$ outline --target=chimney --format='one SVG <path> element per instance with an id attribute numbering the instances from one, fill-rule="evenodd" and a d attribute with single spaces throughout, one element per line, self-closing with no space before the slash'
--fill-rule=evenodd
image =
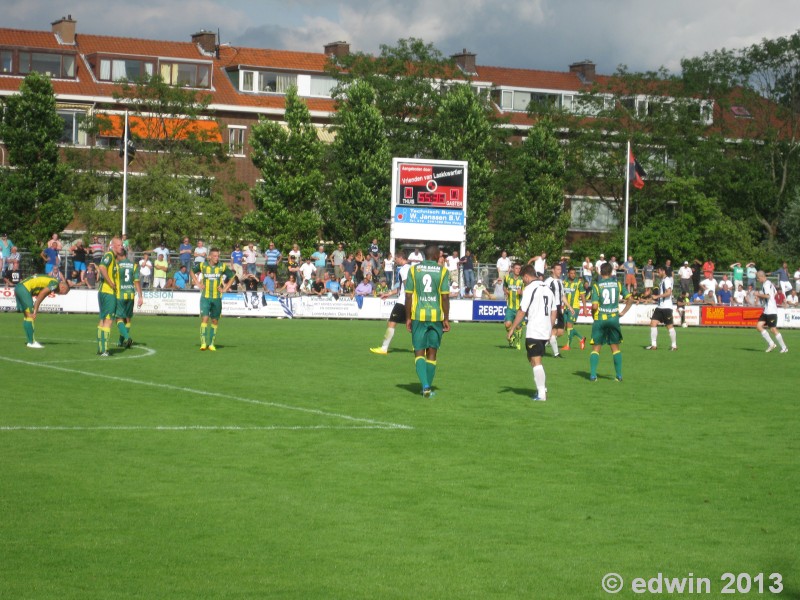
<path id="1" fill-rule="evenodd" d="M 75 43 L 76 21 L 72 19 L 71 14 L 52 23 L 52 32 L 58 39 L 60 44 L 70 45 L 74 45 Z"/>
<path id="2" fill-rule="evenodd" d="M 577 74 L 582 83 L 593 83 L 595 79 L 595 69 L 596 65 L 588 59 L 583 60 L 569 65 L 569 72 Z"/>
<path id="3" fill-rule="evenodd" d="M 345 41 L 338 41 L 336 42 L 329 43 L 324 46 L 324 54 L 329 57 L 332 56 L 338 58 L 344 57 L 350 54 L 350 45 Z"/>
<path id="4" fill-rule="evenodd" d="M 216 43 L 216 36 L 213 32 L 202 30 L 191 36 L 192 42 L 199 46 L 205 52 L 209 54 L 214 54 L 217 48 Z"/>
<path id="5" fill-rule="evenodd" d="M 457 65 L 465 74 L 472 75 L 477 75 L 476 66 L 476 54 L 468 52 L 465 47 L 461 53 L 452 55 L 451 58 L 455 61 Z"/>

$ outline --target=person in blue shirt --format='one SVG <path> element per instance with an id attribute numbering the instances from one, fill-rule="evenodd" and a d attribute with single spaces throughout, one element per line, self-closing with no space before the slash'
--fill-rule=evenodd
<path id="1" fill-rule="evenodd" d="M 58 278 L 59 266 L 59 254 L 54 242 L 50 241 L 45 249 L 41 253 L 42 259 L 46 261 L 45 274 Z"/>
<path id="2" fill-rule="evenodd" d="M 268 249 L 264 252 L 265 259 L 265 263 L 267 270 L 273 273 L 277 273 L 278 264 L 279 264 L 282 258 L 282 254 L 276 247 L 274 242 L 270 241 Z"/>
<path id="3" fill-rule="evenodd" d="M 189 268 L 190 269 L 193 258 L 193 247 L 189 241 L 189 237 L 184 237 L 179 247 L 179 255 L 180 261 L 182 265 L 186 266 L 188 272 Z"/>
<path id="4" fill-rule="evenodd" d="M 232 264 L 237 265 L 242 265 L 243 257 L 243 252 L 242 252 L 239 244 L 236 244 L 231 254 L 231 258 Z"/>
<path id="5" fill-rule="evenodd" d="M 189 286 L 189 274 L 186 265 L 181 265 L 180 269 L 174 274 L 174 285 L 176 288 L 186 290 Z"/>
<path id="6" fill-rule="evenodd" d="M 318 250 L 311 255 L 311 259 L 314 260 L 314 265 L 316 268 L 316 273 L 319 277 L 326 271 L 327 263 L 327 258 L 328 256 L 324 250 L 324 246 L 319 244 Z"/>

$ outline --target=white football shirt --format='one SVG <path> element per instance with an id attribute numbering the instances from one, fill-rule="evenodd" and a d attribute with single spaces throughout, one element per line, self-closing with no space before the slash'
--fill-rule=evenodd
<path id="1" fill-rule="evenodd" d="M 766 280 L 762 287 L 762 293 L 769 295 L 763 312 L 767 315 L 777 315 L 777 306 L 775 298 L 777 291 L 772 281 Z"/>
<path id="2" fill-rule="evenodd" d="M 664 294 L 666 290 L 670 290 L 670 294 L 667 296 L 658 298 L 657 300 L 659 308 L 670 309 L 674 308 L 672 295 L 671 291 L 674 285 L 672 277 L 665 277 L 661 282 L 659 286 L 659 294 Z"/>
<path id="3" fill-rule="evenodd" d="M 527 313 L 527 319 L 526 338 L 538 340 L 549 340 L 552 333 L 551 313 L 555 310 L 555 299 L 551 290 L 541 281 L 533 281 L 524 288 L 519 308 Z"/>

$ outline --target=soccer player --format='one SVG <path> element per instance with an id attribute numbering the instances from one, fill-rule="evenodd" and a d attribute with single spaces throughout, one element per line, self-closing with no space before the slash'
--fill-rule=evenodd
<path id="1" fill-rule="evenodd" d="M 552 267 L 551 271 L 552 275 L 543 282 L 551 291 L 555 299 L 555 303 L 552 307 L 556 313 L 555 322 L 549 342 L 553 352 L 554 358 L 564 358 L 559 354 L 558 338 L 563 334 L 565 330 L 564 307 L 566 303 L 565 298 L 564 285 L 561 279 L 562 271 L 561 264 L 557 264 Z"/>
<path id="2" fill-rule="evenodd" d="M 116 314 L 117 294 L 116 274 L 117 262 L 117 256 L 125 253 L 120 237 L 114 237 L 111 241 L 109 250 L 103 254 L 98 268 L 99 286 L 98 294 L 99 320 L 97 334 L 97 354 L 102 357 L 109 357 L 108 346 L 112 322 Z"/>
<path id="3" fill-rule="evenodd" d="M 200 302 L 201 324 L 201 343 L 200 350 L 217 351 L 214 343 L 222 308 L 222 295 L 228 291 L 234 280 L 236 274 L 228 266 L 219 263 L 219 248 L 212 248 L 209 252 L 206 262 L 195 262 L 192 272 L 195 283 L 202 291 Z M 226 284 L 221 283 L 223 276 L 227 279 Z M 196 275 L 202 273 L 202 280 Z M 208 327 L 209 318 L 212 326 Z"/>
<path id="4" fill-rule="evenodd" d="M 439 251 L 435 245 L 428 245 L 425 250 L 426 259 L 410 268 L 405 290 L 406 295 L 407 329 L 412 335 L 412 343 L 415 353 L 415 369 L 422 386 L 422 395 L 426 398 L 433 398 L 432 384 L 435 376 L 437 354 L 443 334 L 450 330 L 449 315 L 449 273 L 445 267 L 436 263 Z"/>
<path id="5" fill-rule="evenodd" d="M 777 304 L 775 298 L 777 290 L 774 284 L 768 280 L 764 270 L 758 270 L 756 276 L 758 281 L 762 286 L 761 292 L 756 293 L 756 297 L 760 298 L 766 301 L 762 314 L 757 323 L 757 329 L 768 344 L 767 352 L 771 352 L 777 347 L 770 337 L 768 329 L 774 334 L 776 340 L 781 348 L 780 353 L 788 353 L 788 349 L 777 327 Z"/>
<path id="6" fill-rule="evenodd" d="M 671 351 L 677 351 L 676 333 L 673 322 L 673 300 L 672 293 L 674 284 L 673 278 L 667 275 L 664 267 L 659 267 L 657 271 L 660 281 L 658 293 L 652 294 L 652 298 L 657 300 L 657 307 L 654 312 L 650 324 L 650 329 L 651 345 L 646 348 L 648 350 L 657 350 L 657 337 L 658 331 L 657 327 L 660 322 L 666 326 L 671 342 Z"/>
<path id="7" fill-rule="evenodd" d="M 633 298 L 630 293 L 623 294 L 623 286 L 616 278 L 611 276 L 612 270 L 610 263 L 603 263 L 600 268 L 599 278 L 592 285 L 592 302 L 594 321 L 592 328 L 592 352 L 590 356 L 590 381 L 597 381 L 597 367 L 599 363 L 601 345 L 610 345 L 612 352 L 617 381 L 622 381 L 622 356 L 619 345 L 623 338 L 620 327 L 619 320 L 629 309 L 632 304 Z M 624 299 L 626 303 L 624 308 L 620 313 L 619 306 L 620 299 Z"/>
<path id="8" fill-rule="evenodd" d="M 36 274 L 24 279 L 14 286 L 17 310 L 23 314 L 23 327 L 27 340 L 27 348 L 40 349 L 44 348 L 34 337 L 34 326 L 39 307 L 45 298 L 52 293 L 67 294 L 71 288 L 67 282 L 48 275 L 40 275 Z"/>
<path id="9" fill-rule="evenodd" d="M 567 310 L 564 314 L 564 318 L 567 335 L 567 342 L 560 350 L 570 350 L 571 341 L 574 337 L 578 337 L 581 350 L 585 348 L 586 338 L 578 333 L 574 326 L 577 320 L 579 314 L 585 298 L 583 287 L 583 281 L 577 277 L 577 273 L 575 267 L 569 267 L 568 272 L 567 279 L 564 283 Z"/>
<path id="10" fill-rule="evenodd" d="M 503 282 L 503 288 L 506 301 L 506 305 L 504 323 L 507 332 L 514 331 L 515 335 L 511 337 L 507 336 L 509 347 L 521 348 L 521 327 L 516 330 L 511 329 L 520 305 L 520 299 L 524 284 L 523 280 L 520 274 L 522 268 L 520 263 L 515 263 L 512 267 L 512 272 L 506 276 Z"/>
<path id="11" fill-rule="evenodd" d="M 529 264 L 522 269 L 522 277 L 525 285 L 520 304 L 520 309 L 517 313 L 510 329 L 506 334 L 510 340 L 515 334 L 516 328 L 521 325 L 522 320 L 527 316 L 526 338 L 525 343 L 530 364 L 532 368 L 536 392 L 530 399 L 534 401 L 546 401 L 546 377 L 542 360 L 548 341 L 551 341 L 553 328 L 556 326 L 557 314 L 555 309 L 559 302 L 548 285 L 540 280 L 533 266 Z"/>
<path id="12" fill-rule="evenodd" d="M 391 291 L 380 295 L 381 299 L 385 299 L 397 295 L 397 300 L 393 308 L 387 323 L 387 327 L 381 347 L 370 348 L 371 352 L 384 355 L 388 353 L 389 346 L 394 335 L 397 324 L 405 323 L 407 319 L 405 301 L 405 285 L 411 265 L 409 264 L 404 251 L 400 250 L 395 254 L 395 262 L 399 267 L 397 270 L 397 276 Z"/>
<path id="13" fill-rule="evenodd" d="M 129 348 L 134 344 L 130 332 L 134 308 L 134 302 L 138 297 L 138 308 L 143 305 L 143 297 L 141 283 L 139 277 L 139 268 L 137 262 L 128 257 L 126 250 L 123 246 L 120 253 L 116 254 L 115 284 L 116 290 L 116 322 L 120 335 L 118 346 Z"/>

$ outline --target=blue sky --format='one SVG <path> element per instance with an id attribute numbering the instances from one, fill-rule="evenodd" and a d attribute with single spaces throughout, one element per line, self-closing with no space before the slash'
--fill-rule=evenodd
<path id="1" fill-rule="evenodd" d="M 77 22 L 78 32 L 158 39 L 189 40 L 191 34 L 201 29 L 221 32 L 221 41 L 243 46 L 321 52 L 325 43 L 341 40 L 349 42 L 353 51 L 377 53 L 381 44 L 393 45 L 401 38 L 416 37 L 432 44 L 447 56 L 465 49 L 477 54 L 477 64 L 564 71 L 571 62 L 587 59 L 595 61 L 599 73 L 611 74 L 621 63 L 633 70 L 651 70 L 663 66 L 677 73 L 681 59 L 723 48 L 738 48 L 769 38 L 789 35 L 800 29 L 800 2 L 794 0 L 525 0 L 516 4 L 492 0 L 363 0 L 317 2 L 309 0 L 143 0 L 135 2 L 116 0 L 0 0 L 3 27 L 49 31 L 51 22 L 70 13 Z"/>

